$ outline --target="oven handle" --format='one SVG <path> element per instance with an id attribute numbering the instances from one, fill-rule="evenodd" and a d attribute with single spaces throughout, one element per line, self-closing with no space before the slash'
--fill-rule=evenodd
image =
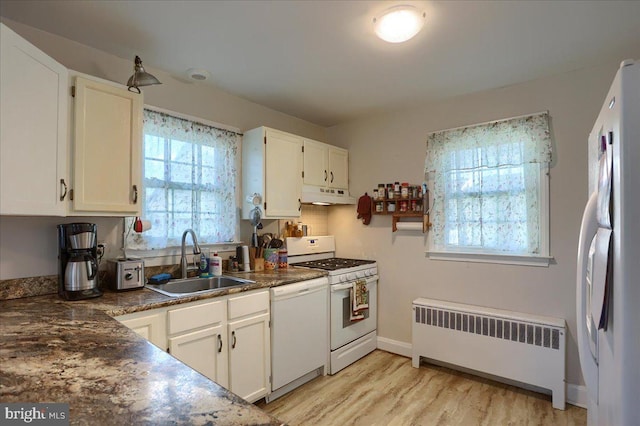
<path id="1" fill-rule="evenodd" d="M 335 292 L 352 288 L 353 286 L 353 281 L 349 283 L 335 285 L 331 285 L 330 288 L 332 293 Z M 378 277 L 376 274 L 375 276 L 371 276 L 366 278 L 366 283 L 369 288 L 370 283 L 372 283 L 378 281 Z"/>

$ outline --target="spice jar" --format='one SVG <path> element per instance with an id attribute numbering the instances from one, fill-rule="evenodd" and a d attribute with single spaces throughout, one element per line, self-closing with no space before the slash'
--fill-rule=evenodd
<path id="1" fill-rule="evenodd" d="M 378 184 L 378 198 L 380 199 L 384 199 L 386 196 L 385 184 Z"/>
<path id="2" fill-rule="evenodd" d="M 394 202 L 388 202 L 387 208 L 388 212 L 395 212 L 396 208 L 396 203 Z"/>
<path id="3" fill-rule="evenodd" d="M 392 184 L 387 184 L 387 194 L 386 194 L 388 199 L 393 199 L 395 195 L 394 185 Z"/>
<path id="4" fill-rule="evenodd" d="M 403 182 L 401 186 L 401 197 L 404 198 L 408 198 L 409 196 L 409 185 L 407 182 Z"/>
<path id="5" fill-rule="evenodd" d="M 375 199 L 378 199 L 379 197 L 379 193 L 377 188 L 376 187 L 373 191 L 373 197 L 371 198 Z"/>
<path id="6" fill-rule="evenodd" d="M 384 209 L 384 203 L 381 201 L 377 202 L 376 201 L 375 207 L 375 211 L 378 213 L 382 213 Z"/>
<path id="7" fill-rule="evenodd" d="M 417 200 L 411 200 L 411 210 L 415 212 L 416 211 L 418 211 L 417 206 Z"/>
<path id="8" fill-rule="evenodd" d="M 403 200 L 399 202 L 400 206 L 400 209 L 399 207 L 400 212 L 405 212 L 407 211 L 408 201 L 404 200 Z"/>

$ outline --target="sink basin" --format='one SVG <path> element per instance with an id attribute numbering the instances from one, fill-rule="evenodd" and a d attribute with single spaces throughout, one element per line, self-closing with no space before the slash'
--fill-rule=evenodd
<path id="1" fill-rule="evenodd" d="M 240 286 L 255 283 L 255 281 L 226 276 L 219 277 L 178 279 L 172 280 L 165 284 L 147 284 L 146 287 L 157 292 L 173 297 L 202 293 L 220 289 Z"/>

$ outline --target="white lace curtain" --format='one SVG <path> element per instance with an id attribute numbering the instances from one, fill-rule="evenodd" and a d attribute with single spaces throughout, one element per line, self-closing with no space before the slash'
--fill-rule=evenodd
<path id="1" fill-rule="evenodd" d="M 181 245 L 181 234 L 188 228 L 194 228 L 200 243 L 217 243 L 234 241 L 237 221 L 236 196 L 237 158 L 239 134 L 163 113 L 145 109 L 143 118 L 144 194 L 142 219 L 151 221 L 152 229 L 143 233 L 127 232 L 126 248 L 136 250 L 149 250 Z M 128 231 L 135 218 L 129 218 L 126 223 Z"/>
<path id="2" fill-rule="evenodd" d="M 433 200 L 431 211 L 433 249 L 443 251 L 478 251 L 539 256 L 542 250 L 540 242 L 540 175 L 541 165 L 550 163 L 552 152 L 547 112 L 528 116 L 436 132 L 428 135 L 425 168 L 425 180 L 430 183 Z"/>

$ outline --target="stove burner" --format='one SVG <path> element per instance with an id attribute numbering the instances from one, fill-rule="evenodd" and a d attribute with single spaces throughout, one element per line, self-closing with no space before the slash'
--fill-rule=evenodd
<path id="1" fill-rule="evenodd" d="M 348 268 L 369 264 L 375 263 L 375 261 L 369 260 L 350 259 L 342 258 L 331 258 L 319 260 L 296 263 L 295 266 L 313 268 L 331 271 Z"/>

